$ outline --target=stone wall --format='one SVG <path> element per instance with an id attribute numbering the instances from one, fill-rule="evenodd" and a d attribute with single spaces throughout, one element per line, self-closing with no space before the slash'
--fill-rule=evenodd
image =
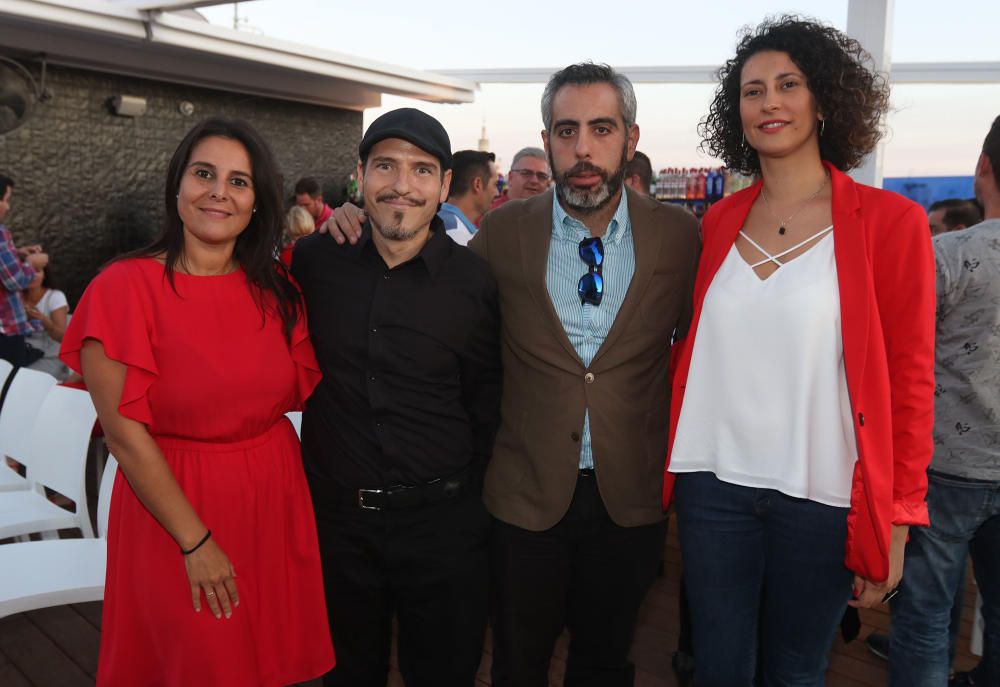
<path id="1" fill-rule="evenodd" d="M 13 203 L 7 222 L 18 244 L 41 243 L 51 256 L 54 276 L 74 305 L 99 266 L 115 255 L 148 242 L 162 223 L 165 170 L 175 147 L 191 126 L 204 117 L 215 115 L 243 118 L 255 126 L 271 145 L 282 168 L 289 197 L 296 179 L 307 174 L 323 180 L 326 201 L 333 204 L 355 167 L 362 125 L 362 113 L 50 65 L 45 80 L 54 97 L 36 106 L 33 117 L 21 127 L 0 137 L 0 171 L 15 179 Z M 146 114 L 135 118 L 114 116 L 107 101 L 117 93 L 143 97 L 147 102 Z M 186 116 L 181 109 L 181 102 L 193 103 L 194 112 Z M 38 65 L 26 64 L 37 80 Z"/>

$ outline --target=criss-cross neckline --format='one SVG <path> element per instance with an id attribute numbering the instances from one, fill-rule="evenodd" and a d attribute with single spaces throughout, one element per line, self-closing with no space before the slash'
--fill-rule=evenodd
<path id="1" fill-rule="evenodd" d="M 740 228 L 739 233 L 748 243 L 766 258 L 754 263 L 739 257 L 752 271 L 768 263 L 773 263 L 777 266 L 776 270 L 766 277 L 757 277 L 765 282 L 791 260 L 782 262 L 780 258 L 790 254 L 814 241 L 818 244 L 817 239 L 823 238 L 833 230 L 833 225 L 831 224 L 791 247 L 773 254 L 759 244 Z M 807 249 L 804 254 L 809 252 Z"/>

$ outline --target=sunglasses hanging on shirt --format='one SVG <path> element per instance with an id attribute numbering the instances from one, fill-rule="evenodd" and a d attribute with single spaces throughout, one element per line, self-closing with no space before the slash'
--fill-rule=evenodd
<path id="1" fill-rule="evenodd" d="M 581 258 L 588 266 L 588 272 L 581 277 L 578 283 L 578 292 L 582 305 L 586 303 L 596 306 L 600 304 L 603 296 L 604 284 L 602 273 L 602 266 L 604 258 L 603 244 L 600 237 L 590 237 L 582 240 L 579 245 L 579 254 Z"/>

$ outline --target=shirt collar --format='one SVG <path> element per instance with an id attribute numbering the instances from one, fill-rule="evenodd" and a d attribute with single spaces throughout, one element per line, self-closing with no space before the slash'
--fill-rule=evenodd
<path id="1" fill-rule="evenodd" d="M 554 235 L 561 240 L 576 241 L 592 236 L 590 230 L 580 221 L 568 215 L 560 204 L 558 190 L 554 189 L 553 194 L 553 217 Z M 603 243 L 618 243 L 630 230 L 630 223 L 627 197 L 627 193 L 623 184 L 620 200 L 617 208 L 602 239 Z"/>
<path id="2" fill-rule="evenodd" d="M 436 276 L 444 266 L 450 252 L 451 240 L 448 236 L 443 222 L 440 217 L 435 214 L 430 223 L 431 235 L 418 254 L 404 265 L 419 261 L 423 262 L 432 278 Z M 371 238 L 372 227 L 369 220 L 363 226 L 361 239 L 359 241 L 359 249 L 368 251 L 374 256 L 379 256 L 377 248 Z"/>
<path id="3" fill-rule="evenodd" d="M 452 213 L 458 217 L 458 218 L 465 226 L 471 234 L 476 234 L 477 228 L 468 218 L 460 208 L 448 202 L 441 203 L 441 210 Z"/>

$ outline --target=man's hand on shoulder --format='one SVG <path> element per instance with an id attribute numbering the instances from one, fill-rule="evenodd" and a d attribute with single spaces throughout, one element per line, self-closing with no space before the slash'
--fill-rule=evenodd
<path id="1" fill-rule="evenodd" d="M 317 230 L 322 234 L 328 234 L 339 244 L 349 243 L 353 245 L 360 239 L 363 225 L 367 218 L 364 210 L 348 202 L 341 206 L 334 209 L 332 216 Z"/>

